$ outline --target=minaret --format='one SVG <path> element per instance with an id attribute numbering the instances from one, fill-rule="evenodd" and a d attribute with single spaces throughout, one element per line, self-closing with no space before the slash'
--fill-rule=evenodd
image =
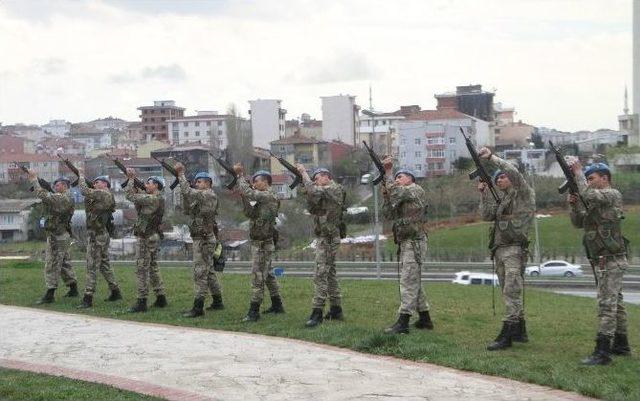
<path id="1" fill-rule="evenodd" d="M 632 90 L 633 110 L 633 114 L 640 114 L 640 0 L 633 0 L 633 15 L 632 40 L 633 56 L 632 73 L 633 85 Z"/>
<path id="2" fill-rule="evenodd" d="M 629 110 L 628 105 L 628 93 L 626 85 L 625 84 L 624 99 L 624 107 L 623 109 L 624 115 L 628 115 Z"/>

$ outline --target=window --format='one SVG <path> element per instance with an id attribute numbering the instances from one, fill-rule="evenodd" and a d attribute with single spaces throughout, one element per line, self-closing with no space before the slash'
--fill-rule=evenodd
<path id="1" fill-rule="evenodd" d="M 444 167 L 443 163 L 442 162 L 438 162 L 437 164 L 436 162 L 436 167 L 438 170 L 442 170 Z"/>
<path id="2" fill-rule="evenodd" d="M 402 151 L 404 152 L 401 152 L 400 157 L 405 158 L 406 158 L 406 152 Z"/>
<path id="3" fill-rule="evenodd" d="M 218 121 L 218 126 L 222 126 L 223 125 L 223 121 L 221 120 Z"/>
<path id="4" fill-rule="evenodd" d="M 189 133 L 188 132 L 184 132 L 184 137 L 188 137 L 189 135 Z"/>
<path id="5" fill-rule="evenodd" d="M 179 124 L 177 122 L 173 122 L 172 125 L 173 128 L 178 128 Z"/>
<path id="6" fill-rule="evenodd" d="M 183 121 L 183 126 L 186 127 L 190 126 L 189 125 L 189 123 L 185 121 L 184 123 Z"/>
<path id="7" fill-rule="evenodd" d="M 442 159 L 445 155 L 444 154 L 444 150 L 442 149 L 429 149 L 428 148 L 426 157 L 433 157 L 431 158 L 442 157 Z"/>
<path id="8" fill-rule="evenodd" d="M 400 142 L 402 145 L 406 144 L 406 139 L 403 137 L 402 137 Z"/>
<path id="9" fill-rule="evenodd" d="M 422 157 L 421 152 L 422 151 L 415 151 L 415 157 L 418 158 Z"/>
<path id="10" fill-rule="evenodd" d="M 415 145 L 421 145 L 421 139 L 419 138 L 415 138 L 414 141 Z"/>
<path id="11" fill-rule="evenodd" d="M 450 137 L 449 139 L 449 143 L 451 144 L 455 144 L 456 142 L 456 138 L 454 137 Z"/>
<path id="12" fill-rule="evenodd" d="M 211 126 L 211 121 L 207 121 L 206 124 L 206 126 Z"/>
<path id="13" fill-rule="evenodd" d="M 218 130 L 218 135 L 221 136 L 223 135 L 223 131 L 222 130 Z"/>
<path id="14" fill-rule="evenodd" d="M 478 285 L 482 284 L 482 279 L 478 278 L 472 278 L 470 282 L 472 284 Z"/>
<path id="15" fill-rule="evenodd" d="M 200 136 L 200 132 L 199 131 L 195 131 L 195 136 Z"/>
<path id="16" fill-rule="evenodd" d="M 420 164 L 416 164 L 415 166 L 415 170 L 417 171 L 421 171 L 421 169 L 422 165 Z"/>
<path id="17" fill-rule="evenodd" d="M 196 127 L 199 127 L 199 121 L 195 121 L 194 124 Z"/>

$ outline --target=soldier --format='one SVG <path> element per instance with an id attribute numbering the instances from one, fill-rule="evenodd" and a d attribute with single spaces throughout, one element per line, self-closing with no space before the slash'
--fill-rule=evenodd
<path id="1" fill-rule="evenodd" d="M 605 365 L 611 362 L 611 355 L 631 355 L 627 334 L 627 313 L 623 302 L 622 285 L 624 272 L 628 268 L 627 251 L 627 241 L 621 230 L 621 221 L 624 217 L 622 207 L 622 197 L 619 191 L 611 187 L 611 173 L 606 163 L 595 163 L 589 166 L 583 171 L 579 161 L 574 161 L 571 166 L 579 191 L 579 195 L 586 204 L 586 210 L 581 204 L 577 195 L 569 195 L 568 201 L 571 206 L 570 219 L 575 227 L 584 228 L 585 234 L 583 240 L 588 258 L 597 275 L 599 318 L 599 325 L 594 353 L 581 362 L 586 365 Z"/>
<path id="2" fill-rule="evenodd" d="M 232 167 L 239 177 L 238 186 L 242 194 L 245 214 L 251 221 L 249 235 L 251 241 L 252 263 L 252 292 L 249 311 L 242 321 L 249 322 L 256 322 L 260 316 L 259 307 L 263 300 L 265 285 L 268 289 L 271 297 L 271 307 L 264 311 L 264 313 L 284 313 L 278 282 L 271 271 L 271 261 L 277 239 L 277 232 L 275 226 L 279 208 L 279 201 L 271 186 L 272 178 L 269 172 L 262 170 L 256 172 L 251 178 L 252 186 L 244 178 L 244 169 L 239 163 Z"/>
<path id="3" fill-rule="evenodd" d="M 137 238 L 137 253 L 136 270 L 138 294 L 136 304 L 127 310 L 133 313 L 147 311 L 147 300 L 150 282 L 156 296 L 153 306 L 161 308 L 167 306 L 167 301 L 163 281 L 157 263 L 157 256 L 162 238 L 161 225 L 164 212 L 164 200 L 161 192 L 164 187 L 164 180 L 160 177 L 150 176 L 145 183 L 145 193 L 139 193 L 134 184 L 136 173 L 134 169 L 128 167 L 127 172 L 128 181 L 125 190 L 127 199 L 133 203 L 139 216 L 133 230 Z"/>
<path id="4" fill-rule="evenodd" d="M 212 292 L 213 302 L 209 309 L 223 309 L 222 294 L 222 289 L 214 270 L 214 254 L 218 240 L 217 233 L 216 217 L 218 205 L 218 199 L 212 188 L 212 177 L 206 172 L 198 172 L 195 177 L 195 188 L 191 187 L 185 176 L 185 168 L 183 164 L 177 162 L 174 167 L 177 172 L 183 199 L 188 201 L 188 205 L 184 205 L 185 211 L 189 214 L 190 220 L 189 228 L 193 243 L 194 273 L 194 283 L 195 295 L 192 309 L 182 316 L 187 317 L 196 317 L 204 315 L 204 300 L 209 290 Z"/>
<path id="5" fill-rule="evenodd" d="M 317 168 L 310 177 L 302 164 L 297 164 L 296 167 L 302 176 L 304 184 L 301 190 L 306 195 L 309 212 L 314 216 L 314 233 L 316 237 L 316 266 L 314 274 L 314 293 L 312 313 L 306 323 L 306 327 L 315 327 L 323 322 L 323 310 L 326 298 L 329 297 L 330 309 L 324 318 L 330 320 L 343 320 L 340 289 L 336 274 L 335 263 L 336 253 L 340 244 L 340 239 L 346 236 L 346 228 L 343 222 L 343 214 L 345 203 L 345 192 L 342 186 L 333 181 L 331 173 L 325 168 Z"/>
<path id="6" fill-rule="evenodd" d="M 409 322 L 411 315 L 417 311 L 419 318 L 414 324 L 415 328 L 432 330 L 434 326 L 429 315 L 429 306 L 421 282 L 422 265 L 426 259 L 427 245 L 427 236 L 424 226 L 427 207 L 425 190 L 415 183 L 415 174 L 409 169 L 399 169 L 392 180 L 393 159 L 388 157 L 383 160 L 383 165 L 386 171 L 385 180 L 389 180 L 383 185 L 383 213 L 385 218 L 393 221 L 394 241 L 399 249 L 399 260 L 401 264 L 400 290 L 401 296 L 401 304 L 398 311 L 398 318 L 395 324 L 384 331 L 389 334 L 409 333 Z"/>
<path id="7" fill-rule="evenodd" d="M 76 275 L 69 261 L 69 249 L 71 238 L 71 228 L 70 224 L 74 211 L 74 203 L 69 191 L 70 181 L 63 177 L 56 179 L 53 184 L 55 193 L 50 193 L 39 185 L 37 174 L 34 170 L 28 170 L 29 178 L 33 186 L 36 196 L 41 199 L 45 209 L 45 231 L 47 235 L 47 244 L 45 264 L 45 283 L 47 290 L 44 296 L 35 303 L 42 304 L 54 302 L 54 293 L 57 288 L 60 276 L 69 289 L 64 297 L 78 297 Z"/>
<path id="8" fill-rule="evenodd" d="M 492 258 L 495 262 L 495 267 L 501 287 L 506 310 L 502 328 L 495 341 L 486 348 L 490 351 L 499 350 L 510 347 L 513 341 L 520 342 L 528 342 L 524 312 L 523 294 L 524 288 L 524 268 L 527 258 L 529 229 L 535 212 L 535 193 L 515 166 L 493 154 L 488 148 L 484 147 L 479 152 L 479 157 L 486 160 L 497 169 L 493 176 L 493 181 L 499 190 L 500 202 L 499 206 L 488 194 L 487 185 L 483 182 L 478 183 L 478 190 L 481 195 L 480 206 L 481 214 L 484 220 L 494 222 L 490 243 Z"/>
<path id="9" fill-rule="evenodd" d="M 78 169 L 79 173 L 78 181 L 82 194 L 85 198 L 85 206 L 87 230 L 87 269 L 84 296 L 82 302 L 77 308 L 89 308 L 93 306 L 93 296 L 96 290 L 97 271 L 100 271 L 107 282 L 110 290 L 110 295 L 105 301 L 110 302 L 121 300 L 122 296 L 112 268 L 109 261 L 109 249 L 110 237 L 113 233 L 113 213 L 115 209 L 115 197 L 110 191 L 110 182 L 107 176 L 98 176 L 93 181 L 93 189 L 88 186 L 82 169 Z"/>

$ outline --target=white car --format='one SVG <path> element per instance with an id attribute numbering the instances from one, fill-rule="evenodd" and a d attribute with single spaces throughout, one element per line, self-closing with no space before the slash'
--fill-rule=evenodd
<path id="1" fill-rule="evenodd" d="M 372 174 L 368 173 L 367 173 L 361 176 L 361 178 L 360 183 L 363 185 L 369 184 L 372 178 Z"/>
<path id="2" fill-rule="evenodd" d="M 538 276 L 542 275 L 547 276 L 562 276 L 569 277 L 582 276 L 583 272 L 580 265 L 575 265 L 565 261 L 559 260 L 551 260 L 553 261 L 548 261 L 538 266 L 530 266 L 525 268 L 525 274 L 531 276 Z"/>
<path id="3" fill-rule="evenodd" d="M 456 273 L 452 283 L 460 284 L 465 285 L 490 285 L 499 286 L 499 281 L 497 275 L 489 273 L 482 273 L 465 271 L 461 271 Z"/>

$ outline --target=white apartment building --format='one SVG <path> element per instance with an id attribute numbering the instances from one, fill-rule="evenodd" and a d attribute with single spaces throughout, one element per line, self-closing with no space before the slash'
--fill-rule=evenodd
<path id="1" fill-rule="evenodd" d="M 275 99 L 258 99 L 249 101 L 250 107 L 249 113 L 251 120 L 251 125 L 253 140 L 253 146 L 269 149 L 270 142 L 281 139 L 285 137 L 285 122 L 286 110 L 281 107 L 281 100 Z"/>
<path id="2" fill-rule="evenodd" d="M 545 169 L 546 154 L 548 150 L 544 149 L 528 149 L 509 149 L 504 151 L 502 157 L 507 160 L 521 161 L 524 167 L 529 171 L 537 174 L 542 173 Z"/>
<path id="3" fill-rule="evenodd" d="M 359 129 L 359 107 L 355 103 L 355 96 L 345 95 L 338 95 L 336 96 L 329 96 L 321 97 L 322 103 L 322 139 L 328 142 L 335 140 L 339 140 L 345 143 L 356 146 L 359 139 L 358 131 Z"/>
<path id="4" fill-rule="evenodd" d="M 215 111 L 198 111 L 196 116 L 190 116 L 175 118 L 167 120 L 170 141 L 172 145 L 181 145 L 189 143 L 198 143 L 222 150 L 226 149 L 228 144 L 227 129 L 227 120 L 229 116 L 225 114 L 219 114 Z"/>
<path id="5" fill-rule="evenodd" d="M 363 110 L 359 120 L 359 135 L 358 146 L 365 140 L 368 144 L 373 147 L 376 153 L 390 155 L 397 157 L 398 151 L 398 139 L 399 123 L 406 118 L 397 112 L 387 113 L 380 113 Z"/>
<path id="6" fill-rule="evenodd" d="M 64 120 L 50 120 L 49 123 L 42 125 L 41 128 L 44 132 L 44 133 L 58 137 L 62 137 L 66 136 L 70 133 L 71 127 L 71 123 Z"/>

